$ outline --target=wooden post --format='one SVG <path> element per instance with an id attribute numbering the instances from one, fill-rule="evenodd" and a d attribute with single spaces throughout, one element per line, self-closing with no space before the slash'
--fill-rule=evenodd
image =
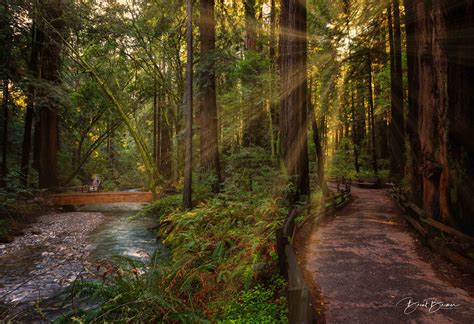
<path id="1" fill-rule="evenodd" d="M 277 249 L 278 259 L 279 263 L 280 275 L 287 279 L 288 279 L 288 271 L 286 259 L 285 246 L 287 245 L 288 241 L 287 237 L 284 236 L 284 229 L 282 228 L 278 228 L 276 232 Z"/>

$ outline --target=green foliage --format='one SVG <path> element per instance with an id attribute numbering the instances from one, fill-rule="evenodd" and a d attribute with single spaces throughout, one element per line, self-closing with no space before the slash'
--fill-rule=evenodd
<path id="1" fill-rule="evenodd" d="M 327 171 L 327 175 L 331 177 L 343 177 L 355 179 L 358 178 L 370 178 L 375 176 L 372 167 L 372 156 L 364 148 L 359 156 L 360 170 L 359 174 L 356 172 L 354 164 L 354 149 L 350 139 L 343 139 L 340 144 L 339 148 L 328 162 Z M 382 178 L 388 178 L 389 172 L 389 165 L 387 160 L 383 159 L 378 159 L 379 169 L 378 176 Z"/>
<path id="2" fill-rule="evenodd" d="M 286 323 L 286 301 L 285 297 L 281 297 L 275 300 L 275 291 L 283 291 L 285 284 L 282 278 L 276 280 L 276 284 L 270 286 L 266 288 L 258 285 L 251 289 L 246 291 L 242 291 L 237 299 L 232 302 L 225 310 L 220 323 Z"/>
<path id="3" fill-rule="evenodd" d="M 124 257 L 114 257 L 110 263 L 101 264 L 98 269 L 103 281 L 76 281 L 70 290 L 75 298 L 86 298 L 88 302 L 95 302 L 96 306 L 89 309 L 76 311 L 66 315 L 56 321 L 58 323 L 68 323 L 73 319 L 88 323 L 92 321 L 104 322 L 118 320 L 122 322 L 164 322 L 197 322 L 203 320 L 203 316 L 190 305 L 185 303 L 179 298 L 180 294 L 186 292 L 180 287 L 176 290 L 171 289 L 176 275 L 180 269 L 168 264 L 165 259 L 155 255 L 151 262 L 146 265 L 141 262 Z"/>
<path id="4" fill-rule="evenodd" d="M 148 216 L 152 216 L 156 218 L 156 219 L 160 219 L 165 216 L 174 212 L 182 208 L 182 195 L 177 194 L 175 195 L 165 196 L 157 200 L 151 204 L 145 207 L 141 214 Z"/>

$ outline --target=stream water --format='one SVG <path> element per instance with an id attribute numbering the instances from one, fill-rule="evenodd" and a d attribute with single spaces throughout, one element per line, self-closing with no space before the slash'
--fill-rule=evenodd
<path id="1" fill-rule="evenodd" d="M 117 255 L 124 256 L 145 261 L 158 249 L 163 249 L 162 245 L 158 242 L 149 228 L 153 224 L 153 220 L 146 218 L 132 218 L 141 206 L 135 205 L 90 206 L 81 212 L 50 215 L 41 218 L 38 224 L 33 224 L 23 237 L 16 239 L 11 246 L 0 245 L 0 322 L 5 319 L 14 321 L 51 320 L 60 315 L 65 310 L 61 308 L 64 300 L 61 293 L 75 280 L 86 264 L 90 264 Z M 39 304 L 44 314 L 40 316 L 34 308 Z"/>

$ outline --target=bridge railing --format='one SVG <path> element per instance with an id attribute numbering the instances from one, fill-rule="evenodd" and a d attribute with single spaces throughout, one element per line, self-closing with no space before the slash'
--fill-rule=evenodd
<path id="1" fill-rule="evenodd" d="M 279 258 L 279 266 L 281 275 L 287 279 L 288 283 L 288 315 L 289 323 L 315 323 L 317 317 L 311 296 L 310 290 L 303 277 L 302 272 L 297 261 L 295 249 L 293 245 L 293 240 L 296 235 L 297 230 L 302 227 L 305 222 L 297 225 L 295 220 L 306 207 L 298 208 L 295 207 L 290 211 L 287 219 L 283 227 L 278 229 L 276 233 L 278 258 Z M 321 219 L 335 212 L 335 210 L 341 207 L 350 199 L 351 185 L 349 181 L 339 186 L 337 193 L 322 199 L 323 207 L 316 213 L 312 214 L 306 221 L 314 217 Z"/>
<path id="2" fill-rule="evenodd" d="M 433 249 L 467 272 L 474 273 L 474 262 L 463 255 L 470 249 L 474 248 L 474 237 L 461 232 L 447 225 L 428 217 L 424 210 L 408 199 L 408 198 L 400 189 L 393 186 L 391 194 L 397 202 L 402 211 L 405 218 L 421 236 L 423 241 Z M 439 242 L 436 238 L 438 236 L 443 236 L 447 233 L 456 243 L 457 251 Z"/>
<path id="3" fill-rule="evenodd" d="M 388 178 L 378 177 L 359 177 L 355 178 L 341 177 L 326 177 L 326 180 L 330 182 L 339 184 L 340 183 L 350 182 L 351 185 L 363 188 L 375 188 L 373 189 L 382 188 L 392 188 L 393 184 Z"/>

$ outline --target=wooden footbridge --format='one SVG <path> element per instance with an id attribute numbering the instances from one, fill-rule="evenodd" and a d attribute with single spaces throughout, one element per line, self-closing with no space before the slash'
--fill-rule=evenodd
<path id="1" fill-rule="evenodd" d="M 91 193 L 73 192 L 69 193 L 53 194 L 48 197 L 52 204 L 58 206 L 69 206 L 84 205 L 99 204 L 122 203 L 152 203 L 152 192 L 97 192 Z"/>

